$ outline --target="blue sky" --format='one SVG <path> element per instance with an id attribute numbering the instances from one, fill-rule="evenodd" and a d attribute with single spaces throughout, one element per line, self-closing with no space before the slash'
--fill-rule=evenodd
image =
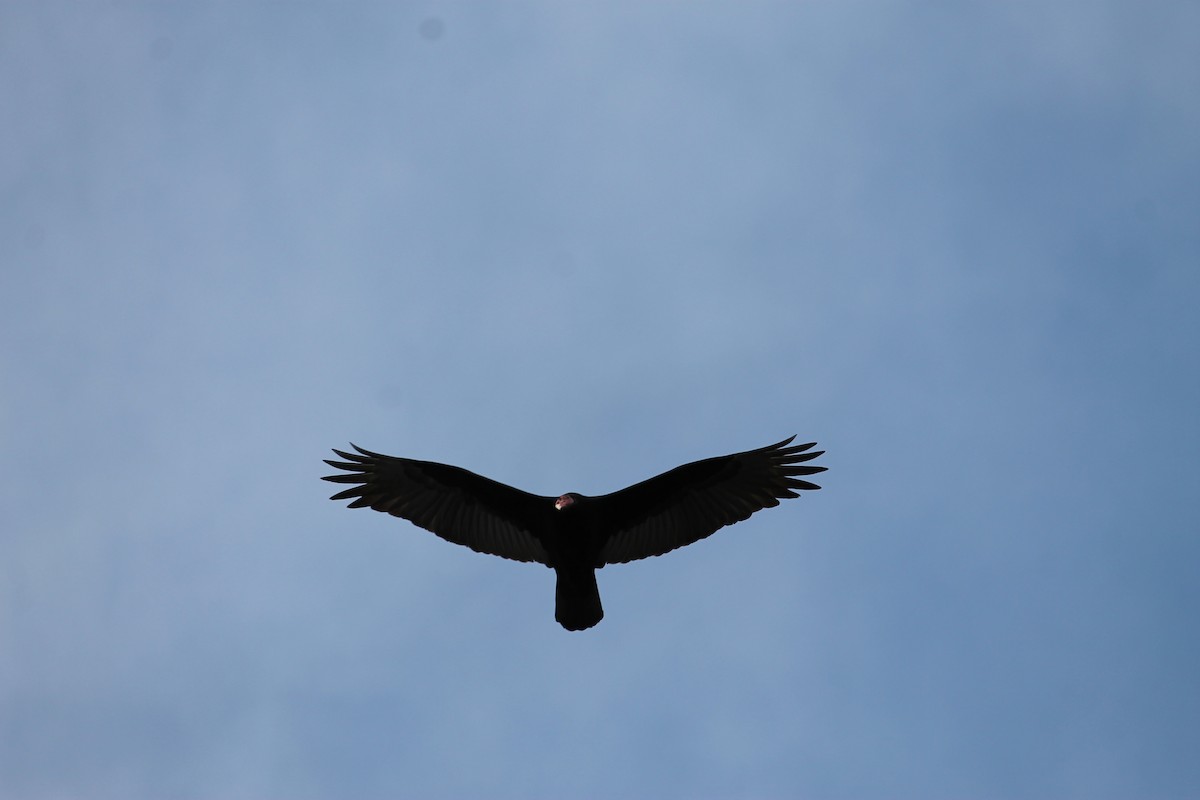
<path id="1" fill-rule="evenodd" d="M 7 798 L 566 798 L 1178 798 L 1200 787 L 1200 660 L 1196 457 L 1200 444 L 1200 6 L 1190 2 L 900 3 L 151 3 L 134 1 L 0 4 L 0 333 L 0 498 L 0 794 Z M 608 492 L 684 462 L 763 445 L 795 433 L 828 449 L 823 488 L 669 556 L 600 571 L 605 621 L 576 635 L 554 624 L 552 572 L 471 553 L 390 517 L 331 504 L 322 459 L 349 441 L 386 453 L 453 463 L 540 494 Z"/>

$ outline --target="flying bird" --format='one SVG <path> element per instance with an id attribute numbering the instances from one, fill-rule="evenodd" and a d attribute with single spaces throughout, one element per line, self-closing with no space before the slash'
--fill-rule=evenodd
<path id="1" fill-rule="evenodd" d="M 816 443 L 790 445 L 795 436 L 767 447 L 693 462 L 608 495 L 587 496 L 572 491 L 557 497 L 536 496 L 452 465 L 381 455 L 352 445 L 356 453 L 333 450 L 346 461 L 325 460 L 330 466 L 346 471 L 322 479 L 354 486 L 332 495 L 331 500 L 351 500 L 349 508 L 367 507 L 406 519 L 446 540 L 485 553 L 519 561 L 542 563 L 556 572 L 556 619 L 566 630 L 584 630 L 597 624 L 604 617 L 595 572 L 605 566 L 661 555 L 704 538 L 786 498 L 798 497 L 797 490 L 815 490 L 821 487 L 801 478 L 827 469 L 806 464 L 825 451 L 811 451 Z"/>

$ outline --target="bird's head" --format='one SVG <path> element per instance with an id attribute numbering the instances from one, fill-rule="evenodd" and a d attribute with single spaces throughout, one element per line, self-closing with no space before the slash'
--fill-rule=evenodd
<path id="1" fill-rule="evenodd" d="M 561 495 L 557 498 L 554 504 L 556 510 L 563 510 L 570 507 L 579 501 L 581 497 L 577 494 L 572 492 Z"/>

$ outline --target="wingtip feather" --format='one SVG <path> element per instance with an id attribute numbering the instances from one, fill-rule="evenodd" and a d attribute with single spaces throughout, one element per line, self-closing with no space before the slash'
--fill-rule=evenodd
<path id="1" fill-rule="evenodd" d="M 355 462 L 341 462 L 328 459 L 324 459 L 324 463 L 336 468 L 346 470 L 352 470 L 362 472 L 369 469 L 369 466 Z"/>
<path id="2" fill-rule="evenodd" d="M 340 474 L 328 476 L 323 476 L 322 480 L 338 483 L 347 483 L 364 484 L 368 482 L 367 477 L 360 473 L 353 473 L 351 474 Z"/>

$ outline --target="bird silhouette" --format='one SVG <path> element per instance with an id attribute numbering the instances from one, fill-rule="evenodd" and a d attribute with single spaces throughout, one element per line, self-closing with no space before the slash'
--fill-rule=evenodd
<path id="1" fill-rule="evenodd" d="M 595 572 L 604 566 L 661 555 L 706 537 L 784 499 L 798 497 L 797 492 L 821 488 L 801 477 L 823 472 L 827 468 L 806 464 L 825 452 L 812 450 L 816 442 L 792 446 L 793 437 L 766 447 L 692 462 L 618 491 L 597 497 L 571 492 L 555 497 L 534 495 L 455 466 L 384 455 L 351 445 L 356 452 L 335 451 L 344 461 L 325 460 L 328 465 L 346 471 L 322 479 L 354 485 L 331 496 L 333 500 L 351 500 L 350 508 L 367 507 L 405 519 L 448 541 L 500 557 L 546 565 L 557 573 L 555 618 L 566 630 L 582 630 L 594 626 L 604 617 Z"/>

